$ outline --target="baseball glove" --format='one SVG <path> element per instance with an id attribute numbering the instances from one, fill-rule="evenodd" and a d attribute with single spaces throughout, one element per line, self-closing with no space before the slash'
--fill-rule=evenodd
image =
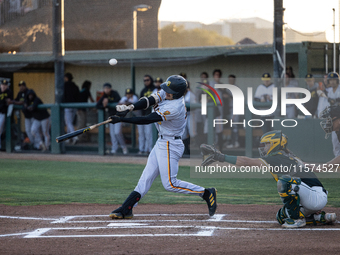
<path id="1" fill-rule="evenodd" d="M 201 166 L 207 166 L 211 164 L 216 161 L 224 162 L 224 154 L 223 154 L 217 149 L 213 146 L 206 144 L 201 144 L 200 147 L 201 153 L 203 157 L 203 162 L 202 160 Z"/>

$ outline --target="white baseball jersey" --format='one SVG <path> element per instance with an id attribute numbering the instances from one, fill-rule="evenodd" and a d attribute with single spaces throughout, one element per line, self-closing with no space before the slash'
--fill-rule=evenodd
<path id="1" fill-rule="evenodd" d="M 258 86 L 255 93 L 254 98 L 262 99 L 260 98 L 264 95 L 270 95 L 272 99 L 273 92 L 273 88 L 276 86 L 273 84 L 269 85 L 271 86 L 266 87 L 266 86 L 262 84 Z"/>
<path id="2" fill-rule="evenodd" d="M 182 97 L 179 99 L 169 100 L 165 100 L 166 95 L 164 90 L 160 90 L 157 94 L 159 100 L 158 105 L 156 105 L 154 109 L 156 113 L 162 117 L 163 121 L 155 123 L 157 129 L 160 135 L 176 137 L 174 136 L 182 136 L 186 125 L 186 110 L 184 98 Z"/>

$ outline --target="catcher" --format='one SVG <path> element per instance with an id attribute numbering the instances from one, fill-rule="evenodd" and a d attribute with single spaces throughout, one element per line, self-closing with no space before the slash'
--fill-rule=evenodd
<path id="1" fill-rule="evenodd" d="M 178 162 L 184 151 L 184 145 L 181 138 L 183 134 L 186 124 L 186 110 L 183 96 L 188 87 L 187 82 L 182 76 L 176 75 L 171 75 L 161 86 L 161 90 L 155 94 L 153 94 L 149 97 L 143 97 L 136 103 L 128 105 L 116 105 L 117 116 L 111 116 L 111 123 L 114 124 L 119 122 L 123 122 L 144 125 L 155 123 L 157 129 L 159 134 L 159 137 L 148 158 L 147 164 L 144 169 L 137 185 L 122 205 L 122 206 L 111 212 L 109 216 L 113 219 L 129 219 L 133 217 L 132 208 L 138 201 L 146 195 L 156 177 L 160 175 L 163 186 L 167 191 L 195 195 L 199 196 L 207 202 L 210 217 L 214 215 L 217 207 L 216 198 L 216 188 L 205 188 L 194 184 L 177 179 L 177 174 L 179 169 Z M 154 105 L 154 112 L 146 116 L 138 117 L 124 118 L 128 112 L 135 110 L 147 109 L 150 105 Z"/>
<path id="2" fill-rule="evenodd" d="M 277 182 L 277 189 L 283 203 L 283 207 L 276 213 L 276 218 L 280 225 L 285 228 L 297 228 L 305 226 L 306 224 L 329 223 L 335 222 L 336 218 L 336 213 L 325 213 L 322 209 L 326 206 L 328 193 L 320 181 L 314 173 L 309 171 L 304 165 L 302 161 L 287 148 L 289 138 L 280 131 L 272 131 L 266 133 L 261 137 L 259 150 L 261 158 L 251 158 L 243 156 L 232 156 L 223 154 L 212 146 L 205 144 L 200 146 L 204 159 L 201 166 L 206 166 L 216 161 L 223 162 L 227 162 L 239 166 L 256 166 L 260 167 L 265 166 L 270 170 L 270 166 L 275 167 L 288 166 L 288 169 L 299 169 L 299 171 L 287 173 L 279 173 L 277 174 L 271 173 Z"/>

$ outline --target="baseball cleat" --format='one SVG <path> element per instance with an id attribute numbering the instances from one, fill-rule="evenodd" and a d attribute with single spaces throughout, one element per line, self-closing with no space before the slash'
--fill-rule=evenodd
<path id="1" fill-rule="evenodd" d="M 284 221 L 286 222 L 283 224 L 282 225 L 283 228 L 297 228 L 304 227 L 306 224 L 306 220 L 305 218 L 295 219 L 295 220 L 290 218 L 286 218 Z"/>
<path id="2" fill-rule="evenodd" d="M 324 219 L 326 222 L 327 223 L 332 223 L 336 221 L 336 214 L 334 213 L 325 213 L 324 215 Z"/>
<path id="3" fill-rule="evenodd" d="M 217 191 L 216 188 L 208 188 L 207 190 L 206 188 L 203 197 L 203 198 L 207 203 L 209 211 L 209 215 L 212 216 L 215 214 L 217 206 L 216 195 Z"/>
<path id="4" fill-rule="evenodd" d="M 115 219 L 129 219 L 133 218 L 133 214 L 131 210 L 131 212 L 132 213 L 124 216 L 121 212 L 114 212 L 113 210 L 109 216 L 110 218 Z"/>

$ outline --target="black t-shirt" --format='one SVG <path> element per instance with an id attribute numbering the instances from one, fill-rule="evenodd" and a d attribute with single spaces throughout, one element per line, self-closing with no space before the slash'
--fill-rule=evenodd
<path id="1" fill-rule="evenodd" d="M 0 113 L 6 114 L 7 112 L 8 105 L 7 104 L 7 100 L 8 98 L 12 100 L 13 100 L 13 94 L 11 90 L 7 88 L 4 92 L 1 92 L 1 89 L 0 92 Z"/>
<path id="2" fill-rule="evenodd" d="M 300 177 L 302 182 L 303 182 L 310 187 L 319 186 L 324 187 L 320 181 L 312 170 L 305 168 L 302 161 L 291 153 L 287 153 L 282 151 L 281 152 L 261 158 L 267 164 L 271 167 L 276 168 L 272 172 L 280 177 L 280 176 L 285 175 L 289 175 L 293 177 Z M 291 172 L 287 172 L 288 169 Z"/>
<path id="3" fill-rule="evenodd" d="M 28 100 L 27 101 L 28 106 L 32 106 L 32 110 L 31 112 L 33 116 L 34 119 L 41 121 L 47 118 L 49 118 L 50 114 L 48 113 L 47 109 L 37 109 L 38 105 L 43 104 L 42 100 L 38 97 L 35 97 L 32 101 Z"/>
<path id="4" fill-rule="evenodd" d="M 79 89 L 77 85 L 73 82 L 65 82 L 64 85 L 64 102 L 67 103 L 73 103 L 78 102 L 79 98 Z"/>
<path id="5" fill-rule="evenodd" d="M 91 94 L 89 90 L 85 88 L 84 88 L 80 91 L 79 98 L 79 102 L 88 102 L 88 98 L 91 97 Z"/>
<path id="6" fill-rule="evenodd" d="M 25 102 L 26 97 L 28 90 L 27 88 L 24 92 L 18 92 L 17 97 L 16 96 L 15 101 L 21 102 Z M 24 113 L 25 118 L 32 118 L 33 116 L 32 117 L 32 112 L 28 111 L 24 106 L 22 109 L 23 115 Z"/>
<path id="7" fill-rule="evenodd" d="M 104 93 L 104 94 L 99 100 L 96 105 L 97 108 L 100 109 L 104 109 L 102 101 L 103 103 L 104 98 L 108 98 L 109 105 L 111 103 L 117 103 L 119 102 L 121 98 L 118 92 L 114 90 L 111 90 L 110 94 L 108 95 Z M 115 109 L 111 108 L 109 108 L 109 113 L 110 115 L 114 115 L 116 113 Z"/>

